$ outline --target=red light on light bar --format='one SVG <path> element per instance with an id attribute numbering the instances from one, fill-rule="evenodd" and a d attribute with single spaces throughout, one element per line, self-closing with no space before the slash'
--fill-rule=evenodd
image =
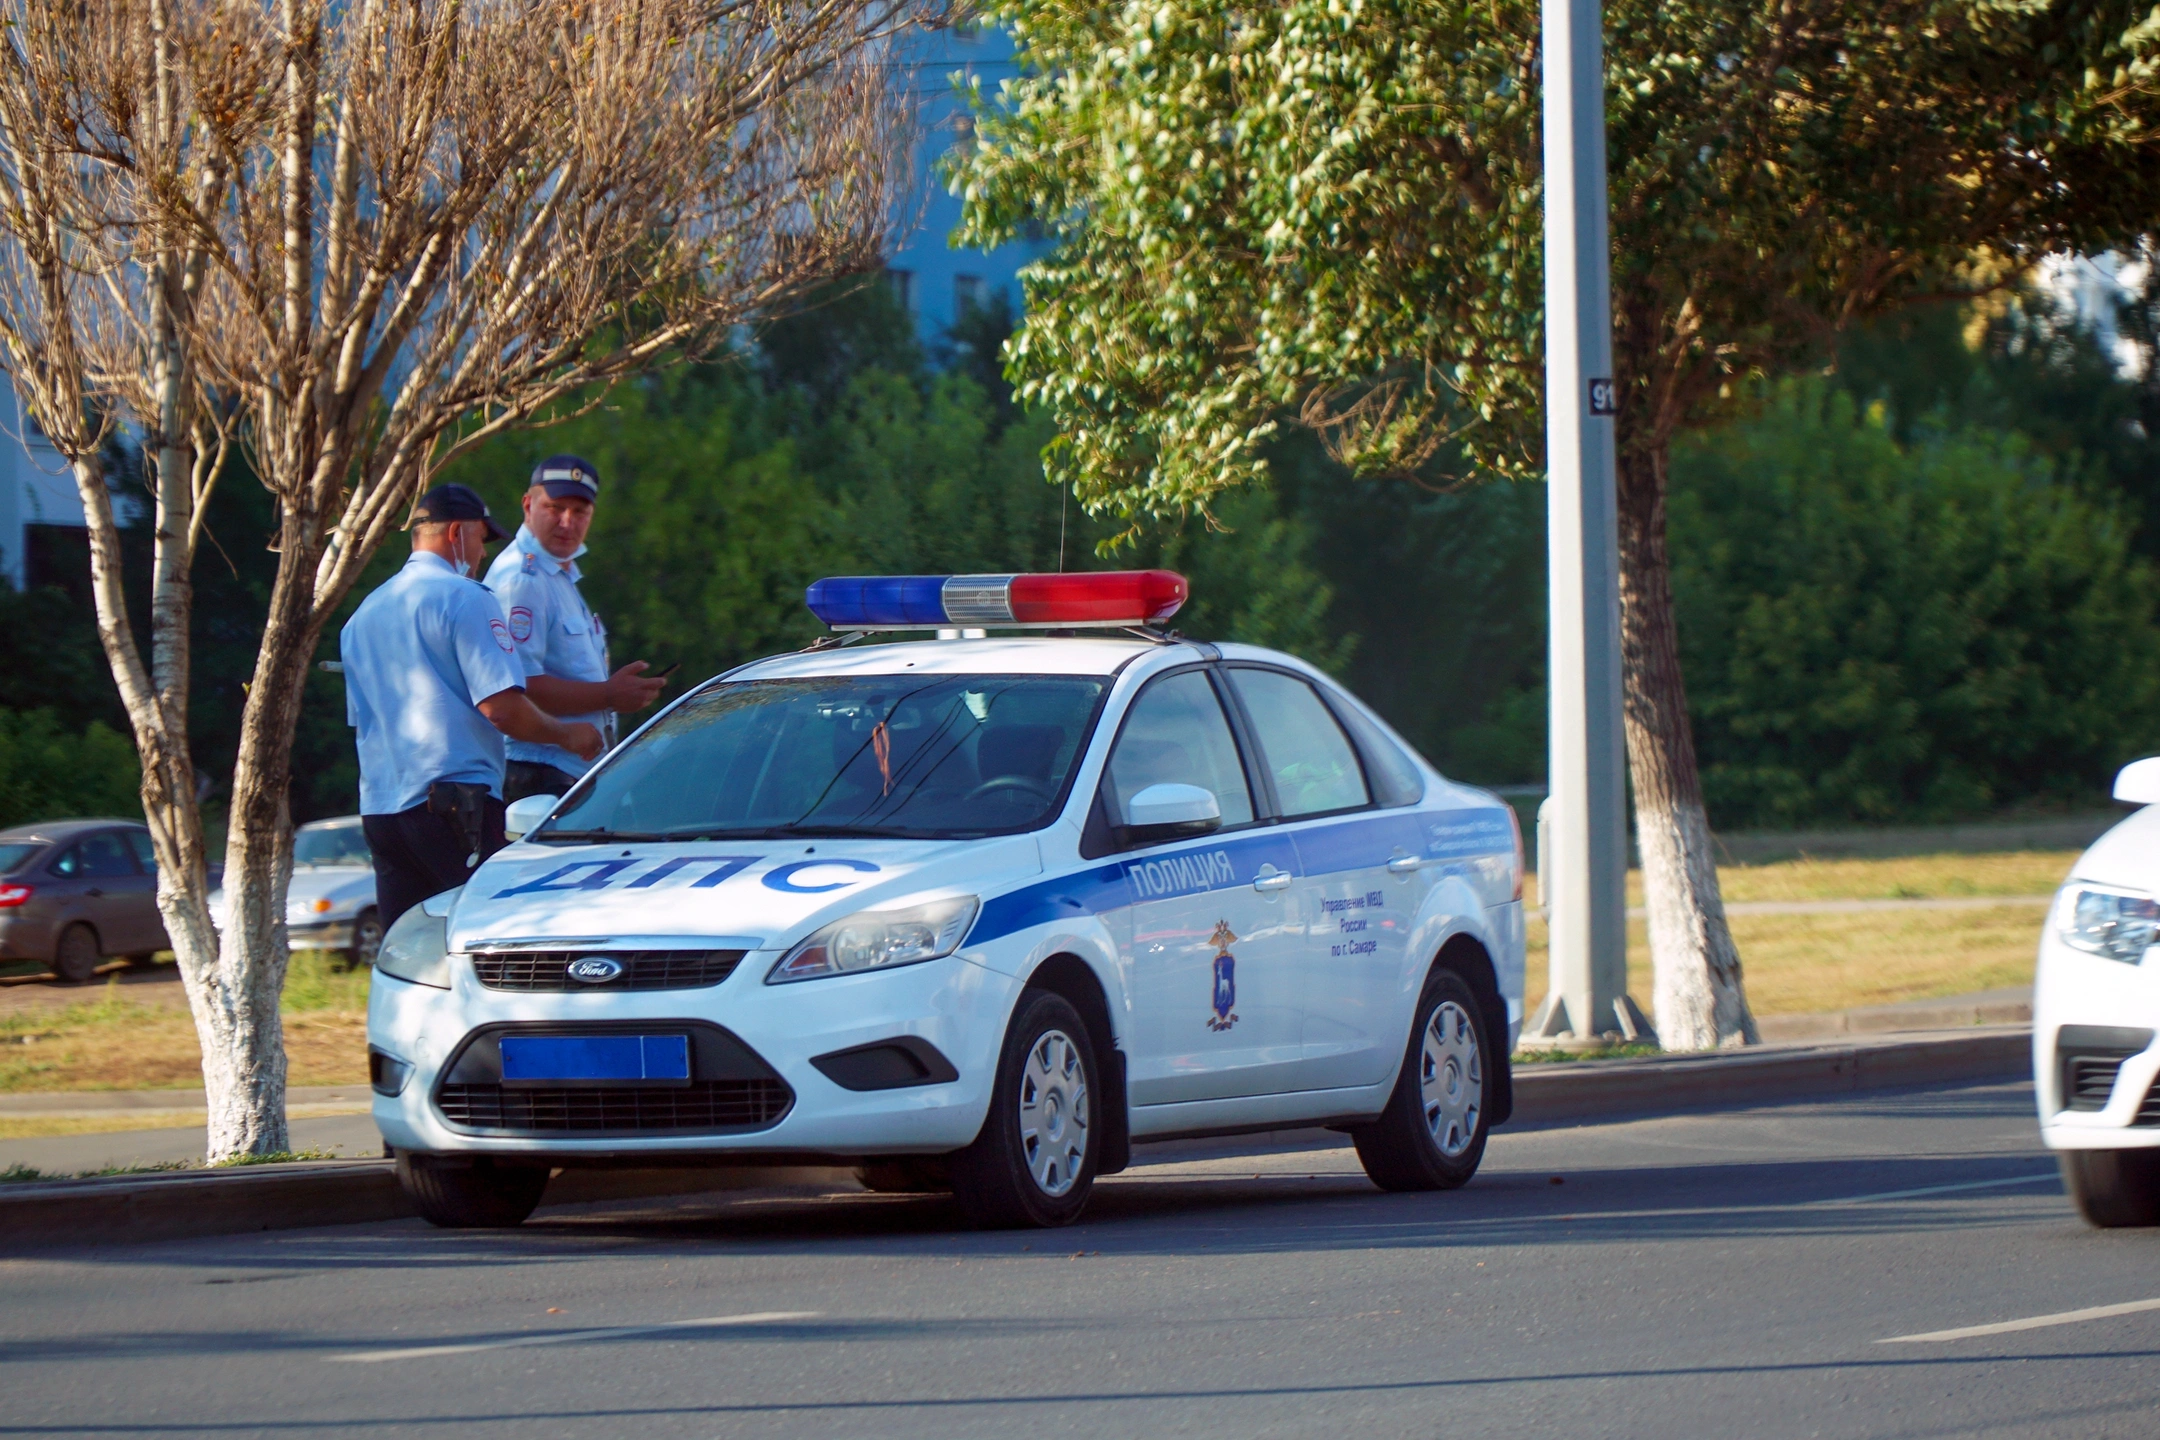
<path id="1" fill-rule="evenodd" d="M 985 574 L 938 576 L 828 577 L 808 586 L 805 602 L 818 618 L 836 630 L 867 630 L 999 627 L 1137 626 L 1160 622 L 1175 614 L 1189 595 L 1187 580 L 1173 571 L 1151 570 L 1062 574 Z"/>
<path id="2" fill-rule="evenodd" d="M 1188 583 L 1182 575 L 1162 570 L 1067 574 L 1015 575 L 1009 591 L 1013 623 L 1027 625 L 1153 623 L 1174 615 L 1188 597 Z"/>

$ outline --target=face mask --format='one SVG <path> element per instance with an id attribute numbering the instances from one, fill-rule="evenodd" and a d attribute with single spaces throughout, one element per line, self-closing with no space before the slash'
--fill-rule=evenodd
<path id="1" fill-rule="evenodd" d="M 453 554 L 451 563 L 458 574 L 464 577 L 471 578 L 474 574 L 474 567 L 464 556 L 463 536 L 465 532 L 461 525 L 453 534 Z"/>

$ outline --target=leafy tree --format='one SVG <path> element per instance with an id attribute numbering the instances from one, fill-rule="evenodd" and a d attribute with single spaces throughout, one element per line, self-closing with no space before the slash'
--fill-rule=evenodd
<path id="1" fill-rule="evenodd" d="M 0 710 L 0 828 L 33 821 L 76 816 L 132 817 L 140 815 L 140 768 L 131 743 L 102 720 L 92 720 L 78 732 L 68 728 L 51 708 L 19 712 Z"/>
<path id="2" fill-rule="evenodd" d="M 966 243 L 998 244 L 1034 223 L 1055 227 L 1063 248 L 1025 273 L 1029 316 L 1006 355 L 1023 401 L 1048 405 L 1061 432 L 1050 453 L 1053 476 L 1129 526 L 1200 510 L 1266 471 L 1265 445 L 1290 415 L 1321 432 L 1358 475 L 1426 472 L 1455 452 L 1486 474 L 1534 474 L 1541 395 L 1537 6 L 1509 3 L 1170 0 L 1105 7 L 1072 0 L 1001 0 L 992 13 L 1014 32 L 1022 74 L 977 106 L 976 140 L 956 168 Z M 2160 174 L 2144 144 L 2153 95 L 2124 79 L 2160 39 L 2135 0 L 2061 0 L 2013 8 L 1949 0 L 1800 0 L 1774 7 L 1723 0 L 1618 0 L 1606 10 L 1626 729 L 1647 892 L 1660 1035 L 1676 1049 L 1751 1041 L 1755 1034 L 1716 882 L 1679 665 L 1664 528 L 1672 440 L 1743 401 L 1747 378 L 1815 359 L 1838 326 L 1912 299 L 1990 289 L 2038 250 L 2114 243 L 2155 214 Z"/>
<path id="3" fill-rule="evenodd" d="M 2018 799 L 2090 796 L 2120 762 L 2160 744 L 2160 572 L 2133 551 L 2125 504 L 2080 485 L 2021 436 L 1980 427 L 1916 424 L 1910 443 L 1899 444 L 1882 405 L 1861 411 L 1842 389 L 1817 380 L 1781 385 L 1762 415 L 1676 447 L 1670 512 L 1675 591 L 1710 807 L 1722 820 L 1751 825 L 1964 818 Z"/>

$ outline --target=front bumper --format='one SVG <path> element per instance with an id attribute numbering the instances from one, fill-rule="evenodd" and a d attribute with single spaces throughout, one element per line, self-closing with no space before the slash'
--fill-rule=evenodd
<path id="1" fill-rule="evenodd" d="M 296 952 L 306 950 L 345 950 L 353 945 L 353 922 L 350 918 L 316 923 L 288 923 L 289 949 Z"/>
<path id="2" fill-rule="evenodd" d="M 503 992 L 481 986 L 469 960 L 453 960 L 453 987 L 448 991 L 406 983 L 378 972 L 369 997 L 369 1046 L 411 1067 L 394 1095 L 375 1094 L 372 1113 L 386 1142 L 401 1151 L 442 1154 L 536 1154 L 571 1163 L 629 1157 L 665 1158 L 936 1154 L 971 1143 L 987 1111 L 997 1055 L 1020 982 L 958 956 L 876 973 L 770 986 L 762 982 L 780 953 L 754 950 L 721 984 L 704 988 L 631 992 Z M 604 1133 L 528 1129 L 529 1106 L 521 1107 L 515 1133 L 453 1121 L 445 1109 L 445 1084 L 470 1078 L 463 1057 L 481 1037 L 533 1026 L 637 1031 L 672 1026 L 723 1033 L 784 1084 L 791 1095 L 777 1121 L 726 1133 L 625 1130 L 612 1120 Z M 814 1058 L 912 1036 L 948 1059 L 957 1076 L 887 1089 L 846 1089 L 813 1063 Z M 467 1123 L 473 1112 L 459 1090 L 448 1104 Z M 707 1060 L 693 1061 L 693 1081 Z"/>
<path id="3" fill-rule="evenodd" d="M 2072 949 L 2057 938 L 2052 914 L 2041 940 L 2035 981 L 2033 1046 L 2035 1090 L 2043 1142 L 2051 1149 L 2120 1149 L 2160 1147 L 2160 953 L 2149 952 L 2143 964 L 2129 965 Z"/>

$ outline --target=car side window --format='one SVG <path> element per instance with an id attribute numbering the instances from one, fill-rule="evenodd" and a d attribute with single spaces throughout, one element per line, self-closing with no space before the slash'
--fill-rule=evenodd
<path id="1" fill-rule="evenodd" d="M 1424 779 L 1416 766 L 1395 743 L 1365 716 L 1349 705 L 1339 703 L 1333 708 L 1355 736 L 1366 761 L 1368 776 L 1380 806 L 1391 808 L 1415 804 L 1424 797 Z"/>
<path id="2" fill-rule="evenodd" d="M 119 833 L 103 832 L 88 837 L 76 847 L 82 868 L 78 873 L 89 878 L 115 878 L 136 876 L 141 873 L 132 854 Z"/>
<path id="3" fill-rule="evenodd" d="M 1348 738 L 1311 685 L 1301 679 L 1280 672 L 1232 666 L 1229 673 L 1273 782 L 1284 819 L 1358 808 L 1371 803 L 1362 770 Z"/>
<path id="4" fill-rule="evenodd" d="M 1158 782 L 1198 785 L 1215 794 L 1224 828 L 1252 822 L 1255 812 L 1239 755 L 1221 705 L 1205 673 L 1195 669 L 1152 681 L 1129 709 L 1105 773 L 1113 817 L 1121 824 L 1131 797 Z"/>
<path id="5" fill-rule="evenodd" d="M 154 844 L 151 838 L 145 831 L 127 831 L 125 835 L 126 842 L 137 860 L 143 873 L 148 874 L 156 874 L 156 861 Z"/>
<path id="6" fill-rule="evenodd" d="M 48 872 L 56 876 L 65 877 L 73 877 L 83 874 L 84 859 L 81 845 L 70 847 L 61 853 L 48 867 Z"/>

